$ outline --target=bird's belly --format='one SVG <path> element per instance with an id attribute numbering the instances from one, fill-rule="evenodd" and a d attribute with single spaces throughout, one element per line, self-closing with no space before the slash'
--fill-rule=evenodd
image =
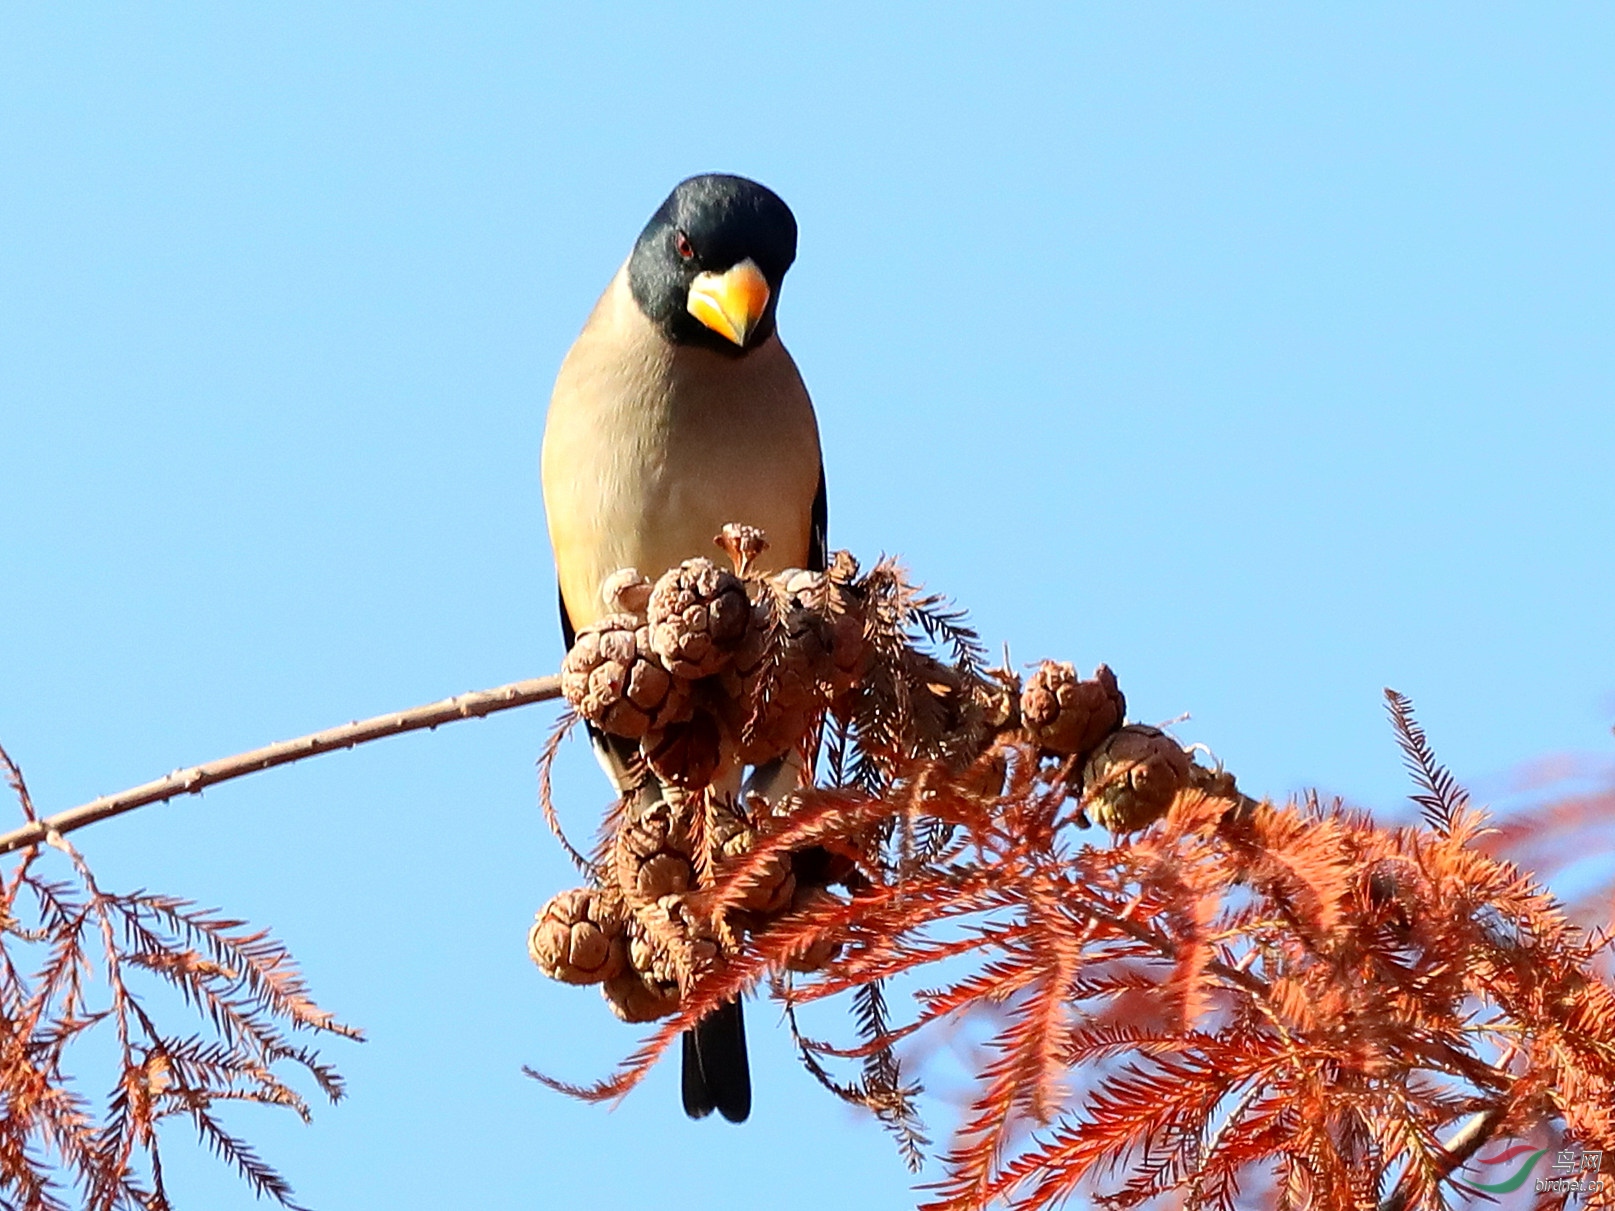
<path id="1" fill-rule="evenodd" d="M 770 476 L 754 465 L 741 469 L 731 466 L 719 469 L 704 483 L 679 483 L 667 494 L 659 516 L 646 527 L 641 540 L 640 568 L 652 577 L 688 558 L 706 556 L 722 559 L 714 540 L 723 526 L 732 522 L 754 526 L 764 531 L 770 544 L 760 564 L 766 570 L 803 565 L 807 560 L 813 483 L 791 483 L 790 472 L 782 468 Z"/>
<path id="2" fill-rule="evenodd" d="M 760 451 L 712 449 L 699 458 L 681 458 L 676 469 L 670 467 L 667 449 L 659 444 L 653 450 L 616 450 L 606 463 L 570 467 L 576 496 L 589 502 L 571 515 L 590 522 L 578 532 L 552 533 L 562 574 L 561 590 L 573 626 L 583 626 L 606 612 L 598 591 L 602 580 L 621 567 L 633 567 L 652 579 L 683 561 L 699 556 L 724 560 L 714 540 L 725 523 L 738 522 L 763 529 L 770 545 L 759 563 L 765 571 L 806 564 L 808 556 L 813 498 L 817 488 L 816 459 L 809 475 L 800 462 L 759 457 Z"/>

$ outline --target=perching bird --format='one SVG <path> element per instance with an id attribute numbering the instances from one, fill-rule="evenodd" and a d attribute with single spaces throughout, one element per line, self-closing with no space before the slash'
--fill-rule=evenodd
<path id="1" fill-rule="evenodd" d="M 795 259 L 797 230 L 793 213 L 775 193 L 746 178 L 717 174 L 692 177 L 677 186 L 648 222 L 562 363 L 552 395 L 541 454 L 544 499 L 560 589 L 562 630 L 569 648 L 578 629 L 606 613 L 600 583 L 619 568 L 632 567 L 652 578 L 689 558 L 714 555 L 714 538 L 726 522 L 761 527 L 770 543 L 758 569 L 825 568 L 827 505 L 815 415 L 797 367 L 776 334 L 776 311 L 783 278 Z M 716 1110 L 733 1122 L 749 1115 L 751 1091 L 740 1003 L 736 1000 L 711 1014 L 684 1036 L 682 1088 L 685 1112 L 696 1119 Z M 656 794 L 660 789 L 635 767 L 633 743 L 593 732 L 596 751 L 620 794 Z"/>

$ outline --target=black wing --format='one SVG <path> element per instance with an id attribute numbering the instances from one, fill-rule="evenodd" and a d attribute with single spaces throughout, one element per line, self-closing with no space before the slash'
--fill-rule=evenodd
<path id="1" fill-rule="evenodd" d="M 576 630 L 570 619 L 566 606 L 563 593 L 558 587 L 558 609 L 565 650 L 570 651 L 576 640 Z"/>
<path id="2" fill-rule="evenodd" d="M 823 467 L 821 462 L 818 486 L 812 507 L 810 539 L 807 570 L 820 572 L 827 570 L 828 554 L 827 532 L 828 518 L 827 489 Z"/>
<path id="3" fill-rule="evenodd" d="M 619 793 L 625 793 L 642 782 L 645 774 L 644 764 L 638 742 L 605 733 L 586 721 L 585 726 L 591 743 L 609 769 L 615 771 L 612 776 Z M 569 652 L 576 640 L 576 630 L 570 619 L 562 594 L 559 598 L 559 615 L 565 648 Z"/>

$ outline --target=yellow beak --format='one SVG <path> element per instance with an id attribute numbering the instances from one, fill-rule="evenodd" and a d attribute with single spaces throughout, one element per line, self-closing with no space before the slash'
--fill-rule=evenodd
<path id="1" fill-rule="evenodd" d="M 762 273 L 752 259 L 747 258 L 721 274 L 709 271 L 700 273 L 691 283 L 688 294 L 687 311 L 705 326 L 739 346 L 743 346 L 765 310 L 770 297 L 770 290 Z"/>

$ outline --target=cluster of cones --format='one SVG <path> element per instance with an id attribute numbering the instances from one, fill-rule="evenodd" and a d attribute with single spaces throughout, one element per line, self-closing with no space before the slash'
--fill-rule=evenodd
<path id="1" fill-rule="evenodd" d="M 729 554 L 732 571 L 703 558 L 688 561 L 652 582 L 632 568 L 615 573 L 602 588 L 609 614 L 580 631 L 562 666 L 563 692 L 580 718 L 633 753 L 643 781 L 610 819 L 589 886 L 565 891 L 546 904 L 529 934 L 529 953 L 547 975 L 572 984 L 600 983 L 610 1007 L 627 1022 L 647 1021 L 673 1013 L 694 978 L 734 953 L 744 938 L 826 896 L 835 881 L 857 888 L 855 863 L 817 848 L 776 856 L 747 874 L 744 895 L 714 912 L 709 891 L 715 873 L 750 851 L 757 837 L 790 810 L 822 721 L 829 713 L 861 735 L 889 727 L 893 704 L 929 700 L 932 710 L 911 709 L 904 737 L 914 756 L 944 754 L 952 768 L 997 769 L 974 793 L 998 796 L 1006 763 L 989 758 L 1013 745 L 1057 766 L 1088 817 L 1118 833 L 1140 829 L 1164 813 L 1176 795 L 1203 774 L 1175 740 L 1154 728 L 1124 724 L 1125 700 L 1107 666 L 1082 679 L 1068 663 L 1044 662 L 1024 680 L 1007 669 L 984 674 L 919 653 L 894 619 L 892 586 L 909 590 L 889 564 L 862 578 L 852 557 L 838 552 L 825 572 L 791 569 L 766 575 L 752 570 L 767 544 L 755 528 L 728 525 L 717 541 Z M 815 971 L 833 958 L 834 946 L 824 942 L 790 960 L 793 970 Z M 749 766 L 759 771 L 744 789 L 740 773 Z"/>
<path id="2" fill-rule="evenodd" d="M 623 816 L 611 840 L 611 859 L 592 886 L 563 891 L 542 908 L 529 936 L 529 952 L 545 975 L 572 984 L 600 983 L 609 1006 L 626 1022 L 646 1022 L 675 1012 L 690 981 L 734 952 L 743 936 L 833 893 L 820 883 L 798 880 L 796 863 L 785 857 L 770 861 L 740 900 L 717 920 L 705 908 L 697 876 L 703 844 L 696 834 L 715 819 L 722 822 L 712 844 L 717 862 L 732 860 L 751 846 L 752 828 L 733 811 L 707 812 L 694 800 L 678 796 L 660 799 L 643 796 Z M 833 957 L 835 947 L 821 942 L 793 957 L 787 966 L 796 971 L 817 971 Z"/>
<path id="3" fill-rule="evenodd" d="M 789 805 L 782 793 L 797 789 L 800 749 L 832 703 L 856 685 L 870 654 L 856 600 L 857 565 L 840 557 L 827 573 L 793 569 L 764 576 L 751 570 L 767 543 L 756 529 L 729 525 L 718 541 L 730 554 L 733 572 L 705 559 L 688 560 L 653 583 L 633 569 L 620 570 L 602 586 L 609 614 L 579 632 L 562 666 L 563 691 L 577 714 L 600 733 L 636 744 L 643 786 L 626 798 L 608 827 L 591 886 L 562 892 L 543 907 L 529 935 L 529 953 L 547 976 L 571 983 L 600 983 L 611 1009 L 628 1022 L 646 1021 L 672 1013 L 692 979 L 734 951 L 743 936 L 824 896 L 835 869 L 822 852 L 779 856 L 752 873 L 741 896 L 715 917 L 702 894 L 716 869 L 748 852 L 764 823 Z M 816 970 L 829 960 L 834 948 L 820 944 L 790 960 L 794 970 Z M 773 772 L 755 794 L 739 784 L 746 767 Z"/>
<path id="4" fill-rule="evenodd" d="M 1070 762 L 1070 783 L 1088 818 L 1115 833 L 1135 832 L 1163 816 L 1178 793 L 1209 773 L 1194 766 L 1187 751 L 1160 729 L 1140 724 L 1124 725 L 1125 700 L 1109 667 L 1100 664 L 1091 680 L 1080 680 L 1071 664 L 1045 660 L 1027 680 L 1019 696 L 1020 726 L 1026 738 L 1037 744 L 1042 754 Z"/>
<path id="5" fill-rule="evenodd" d="M 563 691 L 579 716 L 604 733 L 638 742 L 644 762 L 660 782 L 695 791 L 746 766 L 762 766 L 793 751 L 833 701 L 856 684 L 870 655 L 857 600 L 857 564 L 840 552 L 827 573 L 793 569 L 766 576 L 750 571 L 767 544 L 758 530 L 730 525 L 721 538 L 735 566 L 733 573 L 706 559 L 689 560 L 652 583 L 633 569 L 621 570 L 606 580 L 603 591 L 610 614 L 580 631 L 562 666 Z"/>

